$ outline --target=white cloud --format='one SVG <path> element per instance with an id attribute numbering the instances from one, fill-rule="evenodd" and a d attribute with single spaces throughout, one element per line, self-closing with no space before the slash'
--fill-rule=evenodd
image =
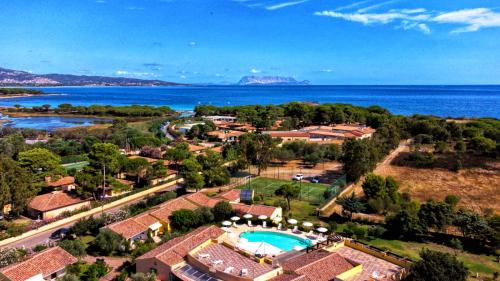
<path id="1" fill-rule="evenodd" d="M 359 9 L 358 12 L 359 13 L 365 13 L 372 10 L 377 9 L 384 6 L 389 5 L 400 1 L 398 0 L 390 0 L 388 1 L 387 1 L 379 3 L 363 8 Z"/>
<path id="2" fill-rule="evenodd" d="M 385 24 L 390 23 L 396 20 L 403 20 L 422 21 L 426 20 L 430 17 L 424 14 L 414 15 L 410 15 L 403 13 L 397 12 L 375 13 L 341 13 L 333 11 L 322 11 L 313 13 L 318 16 L 326 16 L 336 18 L 340 18 L 349 21 L 358 22 L 362 23 L 366 25 L 373 24 Z"/>
<path id="3" fill-rule="evenodd" d="M 362 5 L 374 1 L 372 0 L 367 0 L 363 1 L 357 2 L 351 4 L 335 8 L 334 11 L 339 11 L 351 9 Z"/>
<path id="4" fill-rule="evenodd" d="M 192 46 L 193 47 L 197 45 L 198 44 L 194 41 L 190 41 L 192 42 L 189 42 L 189 46 Z"/>
<path id="5" fill-rule="evenodd" d="M 495 27 L 500 27 L 500 13 L 499 13 L 487 8 L 477 8 L 473 9 L 464 9 L 450 12 L 442 13 L 432 19 L 437 23 L 458 24 L 466 25 L 465 27 L 454 29 L 452 33 L 470 32 L 477 31 L 482 28 Z"/>
<path id="6" fill-rule="evenodd" d="M 124 70 L 118 70 L 114 73 L 117 75 L 128 75 L 129 73 L 128 71 Z"/>
<path id="7" fill-rule="evenodd" d="M 125 9 L 129 10 L 144 10 L 144 8 L 142 7 L 130 6 Z"/>
<path id="8" fill-rule="evenodd" d="M 406 20 L 401 22 L 401 25 L 397 26 L 396 29 L 411 30 L 416 30 L 421 32 L 425 34 L 429 34 L 432 32 L 431 31 L 427 24 L 423 23 L 422 23 L 407 21 Z"/>
<path id="9" fill-rule="evenodd" d="M 96 0 L 95 3 L 102 4 L 108 3 L 104 0 Z"/>
<path id="10" fill-rule="evenodd" d="M 295 1 L 285 2 L 266 7 L 267 10 L 275 10 L 283 8 L 300 4 L 310 1 L 308 0 L 298 0 L 300 1 Z"/>
<path id="11" fill-rule="evenodd" d="M 320 71 L 320 72 L 327 73 L 331 73 L 334 71 L 331 69 L 323 69 L 321 70 Z"/>
<path id="12" fill-rule="evenodd" d="M 431 29 L 430 24 L 440 23 L 438 24 L 462 25 L 462 27 L 453 29 L 451 33 L 473 32 L 485 28 L 500 27 L 500 13 L 488 8 L 481 8 L 467 9 L 445 12 L 428 11 L 424 8 L 404 9 L 392 9 L 386 12 L 374 13 L 366 13 L 366 11 L 377 5 L 392 2 L 391 0 L 380 4 L 373 5 L 369 7 L 357 10 L 356 12 L 345 13 L 334 10 L 327 10 L 315 12 L 314 15 L 319 16 L 323 16 L 342 19 L 348 21 L 361 23 L 365 25 L 379 24 L 384 25 L 392 23 L 397 24 L 394 28 L 405 30 L 416 30 L 426 34 L 431 34 Z"/>
<path id="13" fill-rule="evenodd" d="M 261 73 L 262 71 L 258 69 L 253 68 L 249 71 L 254 74 Z"/>
<path id="14" fill-rule="evenodd" d="M 184 75 L 180 75 L 181 80 L 182 79 L 186 79 L 187 77 Z"/>

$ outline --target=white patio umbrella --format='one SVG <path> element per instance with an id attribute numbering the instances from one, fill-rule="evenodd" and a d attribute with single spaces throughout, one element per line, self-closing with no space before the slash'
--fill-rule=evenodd
<path id="1" fill-rule="evenodd" d="M 236 216 L 232 216 L 234 217 L 231 217 L 231 221 L 233 221 L 233 223 L 236 227 L 236 222 L 240 220 L 240 217 Z"/>
<path id="2" fill-rule="evenodd" d="M 253 215 L 252 214 L 246 214 L 243 216 L 245 219 L 249 219 L 253 218 Z"/>
<path id="3" fill-rule="evenodd" d="M 267 220 L 268 217 L 265 215 L 261 215 L 257 217 L 259 218 L 257 219 L 262 220 Z"/>
<path id="4" fill-rule="evenodd" d="M 329 230 L 323 227 L 320 227 L 316 229 L 318 232 L 323 233 L 327 232 Z"/>
<path id="5" fill-rule="evenodd" d="M 293 225 L 297 224 L 299 222 L 295 219 L 289 219 L 288 222 L 289 223 Z"/>
<path id="6" fill-rule="evenodd" d="M 282 218 L 281 217 L 277 217 L 272 220 L 277 223 L 278 223 L 282 221 Z"/>
<path id="7" fill-rule="evenodd" d="M 223 221 L 222 224 L 224 226 L 231 226 L 232 223 L 229 221 Z"/>
<path id="8" fill-rule="evenodd" d="M 301 224 L 305 227 L 309 227 L 308 228 L 313 226 L 314 225 L 310 222 L 306 222 L 308 221 L 304 222 Z"/>

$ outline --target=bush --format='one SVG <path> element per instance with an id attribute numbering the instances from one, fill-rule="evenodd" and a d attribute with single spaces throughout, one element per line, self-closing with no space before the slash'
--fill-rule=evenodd
<path id="1" fill-rule="evenodd" d="M 37 245 L 33 248 L 34 253 L 35 252 L 39 252 L 44 250 L 48 248 L 48 246 L 44 244 L 39 244 Z"/>
<path id="2" fill-rule="evenodd" d="M 87 246 L 80 240 L 69 240 L 68 239 L 61 241 L 59 244 L 59 246 L 71 254 L 76 257 L 82 257 L 86 255 L 86 248 Z"/>
<path id="3" fill-rule="evenodd" d="M 231 205 L 231 204 L 226 201 L 220 201 L 213 207 L 212 211 L 214 216 L 214 220 L 218 222 L 222 221 L 226 219 L 230 218 L 233 213 L 233 209 Z"/>
<path id="4" fill-rule="evenodd" d="M 92 243 L 92 249 L 96 251 L 99 255 L 108 256 L 119 251 L 124 242 L 124 238 L 120 235 L 108 229 L 104 229 L 100 231 L 100 232 Z"/>
<path id="5" fill-rule="evenodd" d="M 381 226 L 376 225 L 371 227 L 368 230 L 368 235 L 372 237 L 379 238 L 384 237 L 385 233 L 386 233 L 387 229 Z"/>
<path id="6" fill-rule="evenodd" d="M 184 232 L 196 227 L 200 225 L 201 218 L 200 218 L 199 214 L 191 210 L 185 209 L 179 209 L 181 210 L 174 211 L 170 217 L 170 221 L 171 225 L 173 228 Z"/>

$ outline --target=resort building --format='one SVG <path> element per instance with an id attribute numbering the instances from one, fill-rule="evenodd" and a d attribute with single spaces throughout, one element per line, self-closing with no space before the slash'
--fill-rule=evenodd
<path id="1" fill-rule="evenodd" d="M 376 130 L 370 127 L 364 125 L 356 124 L 339 124 L 331 126 L 310 126 L 302 128 L 301 131 L 309 133 L 311 141 L 343 140 L 350 138 L 363 139 L 371 137 Z"/>
<path id="2" fill-rule="evenodd" d="M 163 226 L 160 222 L 160 220 L 154 217 L 147 213 L 143 213 L 128 219 L 111 224 L 105 227 L 110 230 L 121 235 L 126 239 L 133 243 L 134 241 L 145 240 L 150 232 L 153 239 L 163 232 Z"/>
<path id="3" fill-rule="evenodd" d="M 308 141 L 310 138 L 310 134 L 306 132 L 298 131 L 265 131 L 264 134 L 268 134 L 269 135 L 273 138 L 278 138 L 282 139 L 282 142 L 299 141 Z"/>
<path id="4" fill-rule="evenodd" d="M 232 142 L 236 141 L 238 137 L 244 134 L 244 132 L 232 130 L 219 130 L 215 131 L 211 131 L 206 134 L 212 138 L 219 140 L 223 142 Z"/>
<path id="5" fill-rule="evenodd" d="M 222 197 L 215 197 L 217 198 L 209 197 L 201 192 L 197 192 L 188 195 L 187 194 L 185 198 L 190 201 L 199 206 L 206 206 L 212 208 L 220 201 L 225 200 L 229 202 L 233 208 L 235 212 L 241 215 L 250 214 L 255 217 L 262 216 L 267 216 L 271 220 L 282 219 L 282 208 L 278 207 L 262 205 L 254 204 L 249 205 L 247 204 L 239 203 L 239 200 L 230 201 Z M 228 196 L 226 192 L 226 197 L 235 197 L 235 196 L 231 194 Z M 241 192 L 241 190 L 236 191 L 231 193 L 235 195 L 237 191 Z M 224 194 L 221 195 L 224 196 Z"/>
<path id="6" fill-rule="evenodd" d="M 178 131 L 183 134 L 186 134 L 189 130 L 190 132 L 191 128 L 197 125 L 203 125 L 206 123 L 202 122 L 195 122 L 193 123 L 187 123 L 181 126 L 177 127 L 177 131 Z"/>
<path id="7" fill-rule="evenodd" d="M 83 200 L 77 197 L 73 196 L 66 192 L 62 191 L 54 191 L 52 192 L 34 197 L 28 204 L 28 213 L 32 218 L 45 220 L 55 218 L 60 216 L 64 213 L 78 210 L 91 207 L 90 200 Z"/>
<path id="8" fill-rule="evenodd" d="M 241 199 L 241 190 L 239 189 L 231 189 L 231 190 L 224 192 L 218 195 L 217 196 L 217 197 L 227 201 L 230 203 L 240 203 Z"/>
<path id="9" fill-rule="evenodd" d="M 75 179 L 74 177 L 70 176 L 64 176 L 66 177 L 61 177 L 57 180 L 53 181 L 51 177 L 46 177 L 45 180 L 48 187 L 61 189 L 65 191 L 71 191 L 75 189 L 76 188 Z"/>
<path id="10" fill-rule="evenodd" d="M 217 122 L 235 122 L 237 118 L 232 116 L 222 116 L 216 115 L 218 116 L 204 116 L 201 118 L 208 121 Z"/>
<path id="11" fill-rule="evenodd" d="M 184 197 L 179 197 L 166 202 L 162 204 L 157 208 L 150 212 L 149 214 L 159 220 L 162 225 L 162 231 L 170 232 L 171 230 L 170 221 L 170 217 L 174 211 L 182 209 L 194 210 L 198 208 L 198 206 L 185 199 Z"/>
<path id="12" fill-rule="evenodd" d="M 0 269 L 0 280 L 11 281 L 52 281 L 60 278 L 64 276 L 66 272 L 65 273 L 66 266 L 77 262 L 77 259 L 69 253 L 59 247 L 53 247 L 37 253 L 22 262 L 11 265 Z"/>
<path id="13" fill-rule="evenodd" d="M 159 280 L 197 280 L 262 281 L 266 280 L 279 281 L 299 280 L 304 281 L 395 281 L 402 280 L 411 264 L 407 259 L 378 250 L 375 250 L 353 241 L 331 236 L 313 237 L 308 233 L 299 233 L 288 230 L 279 230 L 275 228 L 248 227 L 243 224 L 241 226 L 220 228 L 216 226 L 201 227 L 183 236 L 175 238 L 138 258 L 136 262 L 136 272 L 155 273 Z"/>

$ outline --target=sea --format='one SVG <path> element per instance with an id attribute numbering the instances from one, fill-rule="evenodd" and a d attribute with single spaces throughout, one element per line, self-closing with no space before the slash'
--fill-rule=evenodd
<path id="1" fill-rule="evenodd" d="M 387 109 L 392 113 L 401 115 L 428 114 L 443 117 L 489 117 L 500 118 L 500 85 L 462 85 L 458 86 L 445 85 L 441 86 L 187 86 L 165 87 L 54 87 L 36 88 L 48 94 L 47 95 L 4 99 L 0 99 L 0 106 L 13 106 L 18 104 L 24 106 L 37 106 L 48 104 L 54 107 L 60 104 L 67 103 L 86 106 L 95 104 L 108 105 L 131 105 L 136 104 L 158 106 L 166 105 L 176 110 L 183 111 L 190 111 L 197 105 L 233 106 L 237 105 L 270 104 L 280 104 L 295 101 L 303 101 L 321 103 L 339 103 L 363 106 L 379 105 Z"/>

